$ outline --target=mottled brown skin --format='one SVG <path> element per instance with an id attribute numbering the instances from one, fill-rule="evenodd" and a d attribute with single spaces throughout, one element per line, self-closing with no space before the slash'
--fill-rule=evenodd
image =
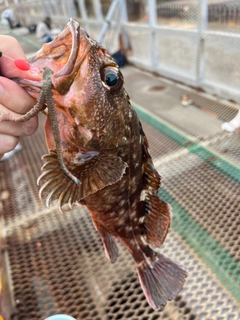
<path id="1" fill-rule="evenodd" d="M 41 50 L 29 60 L 31 64 L 43 69 L 47 67 L 53 72 L 52 81 L 52 91 L 61 139 L 60 150 L 66 167 L 81 183 L 77 185 L 63 173 L 59 166 L 59 160 L 56 155 L 56 141 L 49 116 L 46 121 L 45 130 L 46 138 L 49 154 L 45 156 L 46 162 L 39 180 L 41 186 L 40 193 L 47 192 L 47 205 L 53 199 L 59 199 L 59 207 L 66 203 L 70 205 L 75 202 L 86 205 L 96 228 L 101 235 L 107 256 L 111 262 L 115 262 L 117 258 L 117 247 L 113 238 L 118 238 L 132 255 L 135 262 L 142 287 L 148 301 L 153 308 L 157 309 L 176 296 L 181 289 L 187 274 L 185 268 L 162 255 L 154 249 L 162 244 L 166 236 L 171 220 L 171 211 L 170 206 L 162 201 L 157 194 L 160 184 L 160 177 L 154 168 L 148 150 L 148 143 L 138 118 L 129 101 L 129 97 L 123 86 L 123 79 L 117 65 L 102 47 L 87 35 L 85 31 L 79 28 L 77 21 L 71 20 L 63 31 L 55 40 L 48 44 L 44 44 Z M 39 85 L 21 80 L 19 82 L 35 99 L 39 94 Z M 109 71 L 117 74 L 118 81 L 115 87 L 107 85 L 103 74 Z"/>

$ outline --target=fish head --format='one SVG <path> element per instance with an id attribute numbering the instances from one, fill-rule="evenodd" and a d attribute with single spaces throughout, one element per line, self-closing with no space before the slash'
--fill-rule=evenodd
<path id="1" fill-rule="evenodd" d="M 85 136 L 85 142 L 91 140 L 93 137 L 98 139 L 102 136 L 110 134 L 111 128 L 113 127 L 112 120 L 123 123 L 123 108 L 128 114 L 129 102 L 129 98 L 123 87 L 123 77 L 116 63 L 103 47 L 90 37 L 84 29 L 80 28 L 79 24 L 76 20 L 71 19 L 63 30 L 57 36 L 52 42 L 44 44 L 38 52 L 28 60 L 31 65 L 36 67 L 43 72 L 44 68 L 49 68 L 52 72 L 52 92 L 56 110 L 60 112 L 59 121 L 64 122 L 74 128 L 78 135 Z M 24 87 L 29 94 L 36 97 L 39 93 L 39 85 L 32 84 Z M 111 131 L 112 138 L 116 144 L 119 137 L 115 131 L 114 138 Z"/>
<path id="2" fill-rule="evenodd" d="M 51 199 L 59 199 L 59 208 L 66 203 L 71 204 L 79 201 L 96 192 L 121 180 L 128 167 L 128 146 L 131 141 L 131 125 L 133 111 L 129 101 L 129 97 L 123 86 L 123 77 L 117 64 L 104 48 L 89 36 L 79 25 L 77 21 L 70 19 L 67 25 L 52 42 L 44 44 L 40 50 L 28 60 L 32 67 L 41 72 L 43 80 L 38 83 L 26 80 L 18 82 L 29 94 L 37 99 L 44 97 L 44 101 L 48 108 L 47 119 L 45 125 L 45 135 L 49 154 L 44 156 L 45 162 L 42 173 L 38 180 L 41 195 L 44 190 L 48 194 L 46 202 L 48 206 Z"/>

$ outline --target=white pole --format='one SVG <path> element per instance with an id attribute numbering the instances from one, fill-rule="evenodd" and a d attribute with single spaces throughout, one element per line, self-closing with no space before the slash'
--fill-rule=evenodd
<path id="1" fill-rule="evenodd" d="M 101 5 L 100 0 L 93 0 L 94 7 L 96 18 L 99 22 L 103 22 L 103 19 Z"/>
<path id="2" fill-rule="evenodd" d="M 102 44 L 107 31 L 111 23 L 111 20 L 115 11 L 118 7 L 119 1 L 121 0 L 113 0 L 113 1 L 109 9 L 103 26 L 98 37 L 97 41 Z"/>
<path id="3" fill-rule="evenodd" d="M 128 15 L 127 11 L 126 0 L 121 0 L 123 1 L 119 1 L 120 9 L 121 20 L 120 23 L 121 25 L 126 23 L 128 20 Z M 122 32 L 121 33 L 123 44 L 124 49 L 128 49 L 129 47 L 129 38 L 127 34 L 123 28 L 122 28 L 120 32 Z"/>
<path id="4" fill-rule="evenodd" d="M 88 24 L 87 19 L 88 21 L 87 13 L 85 5 L 85 0 L 78 0 L 78 2 L 80 10 L 81 18 L 83 22 L 84 28 L 86 31 L 90 31 L 88 29 Z"/>
<path id="5" fill-rule="evenodd" d="M 196 65 L 196 69 L 197 85 L 201 85 L 202 82 L 204 77 L 205 61 L 204 62 L 205 56 L 204 57 L 205 45 L 205 31 L 207 30 L 208 18 L 208 0 L 199 0 L 198 11 L 198 26 L 197 24 L 198 30 L 198 38 L 199 36 L 198 43 L 198 49 Z"/>
<path id="6" fill-rule="evenodd" d="M 158 63 L 157 45 L 156 32 L 156 19 L 157 11 L 156 4 L 156 0 L 148 0 L 148 9 L 149 27 L 151 32 L 150 35 L 150 47 L 151 61 L 152 69 L 155 70 L 156 70 Z"/>

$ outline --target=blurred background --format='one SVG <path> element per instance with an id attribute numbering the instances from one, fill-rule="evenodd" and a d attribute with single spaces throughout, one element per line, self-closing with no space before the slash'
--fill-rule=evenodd
<path id="1" fill-rule="evenodd" d="M 102 0 L 44 0 L 40 1 L 22 0 L 1 0 L 0 11 L 7 7 L 13 11 L 17 20 L 24 26 L 36 24 L 47 16 L 51 16 L 54 27 L 62 29 L 70 17 L 77 19 L 93 38 L 98 39 L 102 34 L 104 23 L 110 8 L 112 9 L 106 38 L 102 37 L 100 41 L 113 53 L 117 49 L 119 40 L 118 36 L 121 32 L 123 36 L 125 48 L 127 48 L 127 40 L 129 40 L 131 51 L 128 56 L 129 61 L 165 76 L 203 89 L 214 94 L 239 102 L 240 98 L 239 80 L 240 76 L 239 71 L 240 59 L 239 55 L 240 7 L 239 1 L 229 0 L 190 0 L 166 1 L 156 0 L 152 1 L 142 0 L 126 0 L 122 1 Z"/>
<path id="2" fill-rule="evenodd" d="M 189 277 L 181 293 L 161 311 L 154 311 L 149 307 L 139 285 L 132 258 L 119 243 L 120 255 L 118 261 L 112 265 L 105 258 L 101 242 L 85 209 L 77 207 L 60 215 L 54 202 L 49 210 L 39 198 L 36 183 L 42 163 L 41 156 L 46 153 L 43 129 L 44 117 L 40 115 L 40 126 L 35 135 L 21 140 L 22 150 L 7 160 L 0 162 L 0 234 L 3 251 L 0 255 L 1 278 L 0 289 L 0 314 L 4 320 L 17 319 L 44 319 L 48 316 L 59 313 L 66 313 L 78 319 L 108 320 L 114 319 L 151 320 L 161 319 L 174 320 L 238 320 L 240 316 L 240 240 L 240 187 L 240 0 L 234 0 L 112 0 L 0 0 L 1 25 L 0 34 L 12 35 L 19 41 L 28 58 L 42 46 L 36 35 L 37 26 L 48 16 L 52 21 L 51 31 L 61 30 L 71 17 L 75 18 L 90 35 L 104 45 L 120 65 L 125 81 L 125 87 L 131 98 L 131 102 L 141 120 L 145 132 L 148 138 L 154 163 L 162 178 L 161 197 L 172 205 L 174 215 L 171 229 L 160 252 L 185 264 L 189 270 Z"/>

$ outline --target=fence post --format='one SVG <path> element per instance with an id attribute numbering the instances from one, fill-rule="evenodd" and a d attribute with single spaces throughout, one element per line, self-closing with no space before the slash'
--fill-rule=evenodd
<path id="1" fill-rule="evenodd" d="M 198 5 L 198 48 L 196 66 L 196 75 L 197 85 L 200 86 L 203 81 L 204 76 L 205 62 L 205 54 L 204 56 L 205 50 L 205 33 L 207 29 L 208 21 L 208 0 L 199 0 Z"/>
<path id="2" fill-rule="evenodd" d="M 88 24 L 87 20 L 88 20 L 85 4 L 85 0 L 78 0 L 78 1 L 80 12 L 81 17 L 83 24 L 85 30 L 88 31 Z"/>
<path id="3" fill-rule="evenodd" d="M 76 18 L 77 17 L 76 10 L 73 0 L 69 0 L 67 1 L 68 9 L 69 14 L 70 12 L 70 16 L 69 18 L 68 16 L 68 20 L 71 16 L 72 18 Z"/>
<path id="4" fill-rule="evenodd" d="M 111 21 L 113 16 L 115 12 L 119 7 L 120 0 L 113 0 L 108 11 L 107 15 L 106 15 L 104 23 L 102 27 L 98 36 L 98 37 L 97 41 L 102 44 L 105 36 L 108 30 L 110 25 L 111 25 Z"/>
<path id="5" fill-rule="evenodd" d="M 153 70 L 156 70 L 158 62 L 157 48 L 156 41 L 157 41 L 156 36 L 156 21 L 157 11 L 156 4 L 156 0 L 148 0 L 148 8 L 149 24 L 151 35 L 150 43 L 150 47 L 151 65 Z"/>
<path id="6" fill-rule="evenodd" d="M 124 50 L 126 50 L 128 49 L 130 45 L 129 44 L 129 38 L 124 28 L 122 28 L 122 25 L 126 24 L 128 20 L 128 14 L 127 9 L 126 0 L 121 0 L 120 2 L 119 0 L 120 12 L 120 33 L 122 37 L 122 42 Z"/>
<path id="7" fill-rule="evenodd" d="M 95 13 L 96 18 L 101 24 L 103 21 L 103 19 L 101 5 L 100 0 L 93 0 L 93 2 Z"/>
<path id="8" fill-rule="evenodd" d="M 71 9 L 69 7 L 69 3 L 67 1 L 63 0 L 60 2 L 62 3 L 62 7 L 64 11 L 64 16 L 65 20 L 64 21 L 64 25 L 69 19 L 68 12 L 69 10 L 67 9 Z M 48 4 L 49 6 L 49 3 Z"/>

